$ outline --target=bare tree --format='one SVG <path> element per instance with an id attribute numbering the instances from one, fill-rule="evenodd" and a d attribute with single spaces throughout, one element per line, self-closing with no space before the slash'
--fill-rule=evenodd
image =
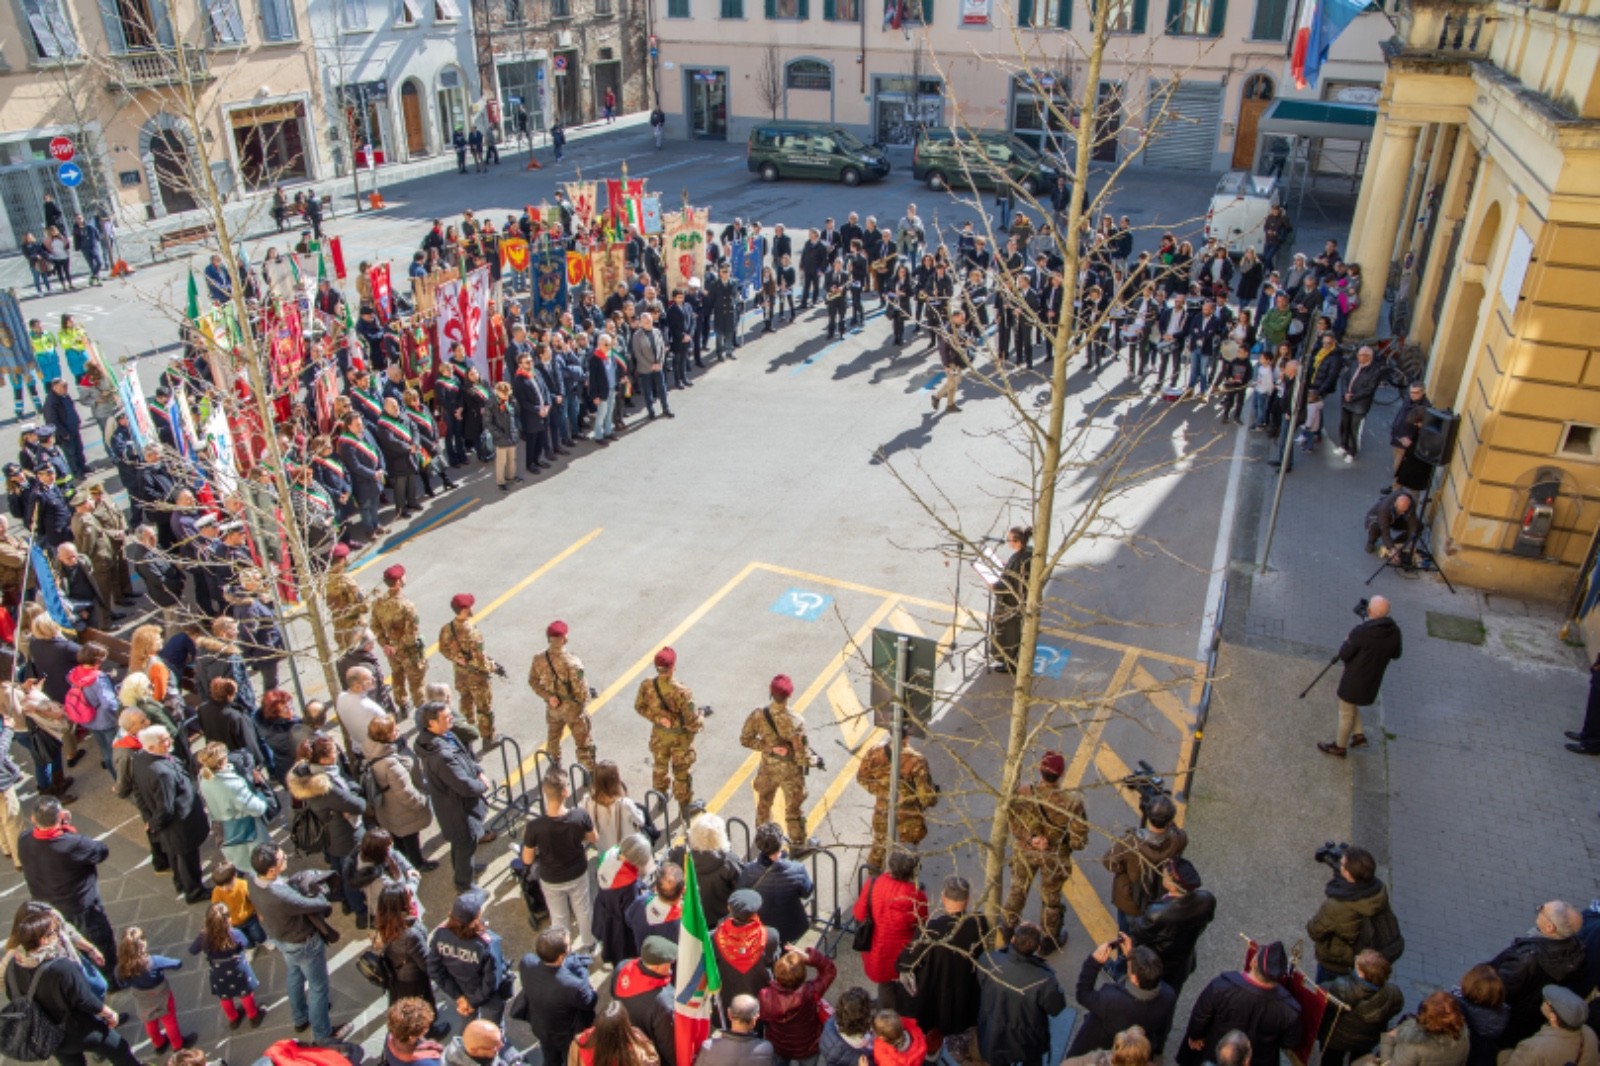
<path id="1" fill-rule="evenodd" d="M 777 44 L 768 44 L 764 50 L 761 65 L 757 73 L 756 90 L 758 99 L 769 111 L 772 120 L 777 120 L 779 109 L 785 104 L 784 72 L 779 50 Z"/>

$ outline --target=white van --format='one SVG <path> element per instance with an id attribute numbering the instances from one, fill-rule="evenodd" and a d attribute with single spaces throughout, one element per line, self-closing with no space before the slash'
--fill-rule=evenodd
<path id="1" fill-rule="evenodd" d="M 1253 175 L 1244 170 L 1229 171 L 1219 181 L 1206 217 L 1205 239 L 1217 241 L 1231 253 L 1237 254 L 1249 247 L 1261 253 L 1264 241 L 1263 224 L 1272 206 L 1281 202 L 1281 180 L 1273 175 Z"/>

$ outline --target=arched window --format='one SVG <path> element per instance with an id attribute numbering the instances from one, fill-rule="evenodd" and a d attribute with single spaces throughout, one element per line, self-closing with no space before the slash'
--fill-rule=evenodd
<path id="1" fill-rule="evenodd" d="M 803 59 L 790 62 L 786 67 L 786 87 L 791 90 L 805 90 L 830 91 L 832 87 L 832 70 L 828 64 L 819 60 Z"/>

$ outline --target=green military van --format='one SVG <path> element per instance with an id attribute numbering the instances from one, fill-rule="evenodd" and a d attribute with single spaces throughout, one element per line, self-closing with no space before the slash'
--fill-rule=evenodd
<path id="1" fill-rule="evenodd" d="M 864 180 L 881 179 L 890 173 L 890 164 L 882 149 L 867 144 L 841 126 L 817 122 L 786 121 L 758 124 L 750 133 L 747 151 L 747 168 L 767 182 L 783 178 L 810 178 L 835 180 L 853 187 Z"/>
<path id="2" fill-rule="evenodd" d="M 913 177 L 937 191 L 951 186 L 962 187 L 995 188 L 1003 174 L 1031 196 L 1053 188 L 1058 172 L 1038 151 L 1012 135 L 999 131 L 927 128 L 919 132 L 913 153 Z"/>

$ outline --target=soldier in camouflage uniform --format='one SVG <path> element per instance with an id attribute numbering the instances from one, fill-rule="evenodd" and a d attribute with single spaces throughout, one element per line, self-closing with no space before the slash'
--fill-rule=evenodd
<path id="1" fill-rule="evenodd" d="M 937 804 L 938 794 L 925 757 L 911 746 L 909 734 L 902 734 L 900 758 L 900 783 L 896 821 L 897 842 L 912 845 L 922 842 L 927 832 L 923 812 Z M 873 842 L 866 863 L 874 870 L 881 870 L 887 845 L 891 767 L 890 737 L 871 748 L 862 760 L 857 775 L 857 782 L 875 797 L 872 821 Z"/>
<path id="2" fill-rule="evenodd" d="M 1040 782 L 1022 786 L 1011 804 L 1009 818 L 1013 842 L 1010 870 L 1011 884 L 1002 908 L 1005 923 L 1015 927 L 1036 873 L 1039 877 L 1042 902 L 1041 927 L 1047 937 L 1061 944 L 1063 915 L 1062 890 L 1073 869 L 1071 854 L 1086 847 L 1089 829 L 1083 799 L 1079 793 L 1059 784 L 1066 768 L 1064 758 L 1059 752 L 1046 752 L 1040 763 Z"/>
<path id="3" fill-rule="evenodd" d="M 129 565 L 123 553 L 128 533 L 127 519 L 105 492 L 104 483 L 97 482 L 89 488 L 92 503 L 90 514 L 98 520 L 101 526 L 112 539 L 115 549 L 115 584 L 107 588 L 108 598 L 132 600 L 134 596 Z"/>
<path id="4" fill-rule="evenodd" d="M 671 647 L 660 649 L 654 660 L 657 676 L 640 683 L 635 702 L 636 712 L 651 722 L 652 730 L 648 745 L 653 761 L 653 788 L 665 793 L 671 785 L 673 795 L 682 807 L 687 807 L 693 799 L 691 768 L 695 761 L 694 736 L 704 728 L 704 718 L 694 703 L 690 689 L 674 679 L 676 655 Z"/>
<path id="5" fill-rule="evenodd" d="M 109 606 L 117 601 L 116 560 L 120 553 L 120 545 L 112 537 L 99 518 L 92 513 L 93 499 L 86 493 L 75 498 L 71 526 L 73 542 L 81 555 L 89 564 L 96 583 Z"/>
<path id="6" fill-rule="evenodd" d="M 341 543 L 334 547 L 324 581 L 324 596 L 331 613 L 336 647 L 339 652 L 346 650 L 360 631 L 368 626 L 367 618 L 368 608 L 364 594 L 346 568 L 350 550 L 349 546 Z"/>
<path id="7" fill-rule="evenodd" d="M 382 572 L 387 591 L 372 601 L 370 610 L 372 630 L 384 652 L 390 666 L 394 690 L 402 717 L 425 702 L 424 691 L 427 669 L 423 642 L 420 636 L 420 622 L 415 605 L 402 594 L 406 570 L 398 563 Z"/>
<path id="8" fill-rule="evenodd" d="M 460 712 L 463 718 L 475 721 L 485 750 L 495 744 L 494 730 L 495 722 L 492 706 L 491 676 L 505 676 L 504 668 L 486 655 L 483 639 L 470 619 L 476 598 L 465 593 L 453 596 L 450 605 L 455 617 L 440 630 L 439 648 L 444 657 L 454 665 L 454 682 L 459 698 Z"/>
<path id="9" fill-rule="evenodd" d="M 572 731 L 578 762 L 592 772 L 595 766 L 596 753 L 586 708 L 590 695 L 581 661 L 567 649 L 569 627 L 564 621 L 556 620 L 547 627 L 548 650 L 533 657 L 528 679 L 529 686 L 546 704 L 547 739 L 546 751 L 558 766 L 562 763 L 561 747 L 567 729 Z"/>
<path id="10" fill-rule="evenodd" d="M 770 704 L 752 711 L 743 725 L 739 743 L 760 755 L 760 765 L 753 781 L 756 798 L 756 825 L 769 822 L 775 793 L 782 789 L 786 806 L 786 830 L 797 855 L 809 850 L 804 812 L 806 793 L 805 777 L 813 762 L 802 719 L 788 710 L 788 702 L 795 687 L 788 675 L 776 675 L 769 685 Z"/>

